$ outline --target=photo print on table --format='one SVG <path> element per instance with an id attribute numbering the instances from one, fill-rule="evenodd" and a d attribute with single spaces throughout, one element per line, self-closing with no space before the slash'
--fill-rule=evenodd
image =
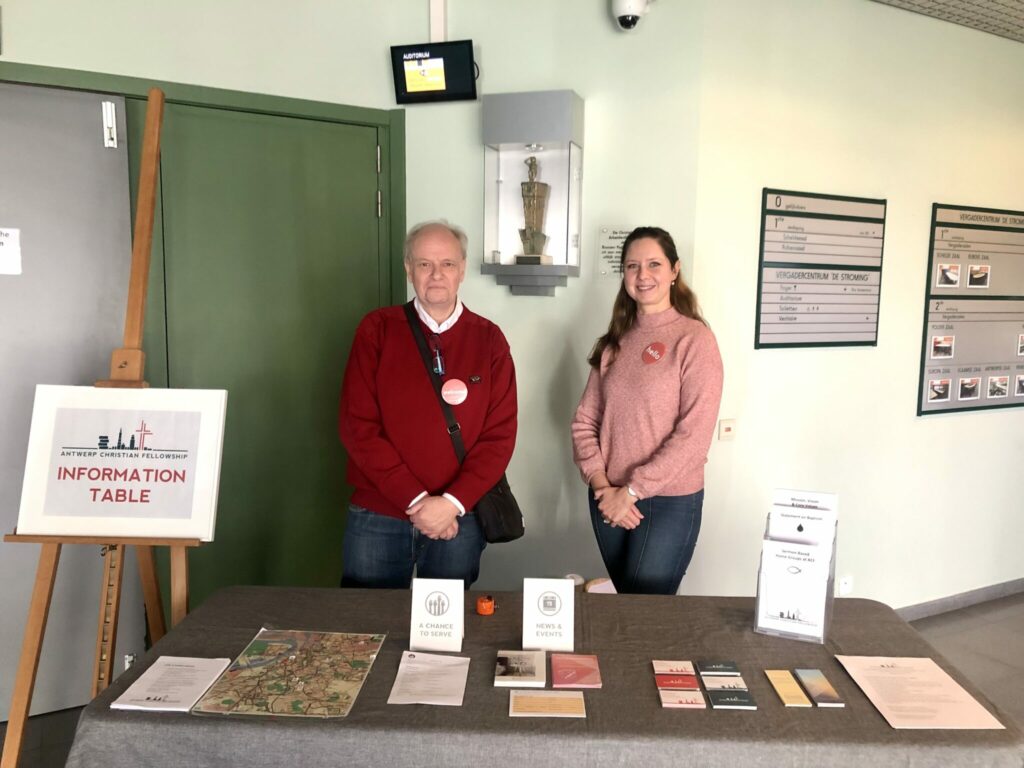
<path id="1" fill-rule="evenodd" d="M 988 398 L 993 399 L 1000 398 L 1004 398 L 1008 396 L 1009 384 L 1009 376 L 990 376 L 988 379 Z"/>
<path id="2" fill-rule="evenodd" d="M 1018 343 L 1017 356 L 1024 356 L 1024 334 L 1020 334 L 1018 339 Z"/>
<path id="3" fill-rule="evenodd" d="M 967 288 L 989 288 L 991 265 L 970 265 L 968 269 L 968 275 Z"/>
<path id="4" fill-rule="evenodd" d="M 945 359 L 952 358 L 954 354 L 955 340 L 955 336 L 932 336 L 931 341 L 931 359 Z"/>
<path id="5" fill-rule="evenodd" d="M 1016 382 L 1015 387 L 1014 396 L 1024 396 L 1024 374 L 1016 375 Z"/>
<path id="6" fill-rule="evenodd" d="M 950 399 L 950 379 L 934 379 L 929 380 L 928 393 L 928 402 L 934 403 L 941 402 L 948 402 Z"/>
<path id="7" fill-rule="evenodd" d="M 960 263 L 940 263 L 937 265 L 936 284 L 936 288 L 952 288 L 959 287 L 960 281 Z"/>
<path id="8" fill-rule="evenodd" d="M 972 400 L 979 399 L 981 388 L 981 377 L 971 377 L 969 378 L 960 378 L 959 383 L 958 400 Z"/>

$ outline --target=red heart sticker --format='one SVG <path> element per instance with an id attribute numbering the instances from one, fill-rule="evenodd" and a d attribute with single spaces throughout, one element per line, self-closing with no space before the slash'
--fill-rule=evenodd
<path id="1" fill-rule="evenodd" d="M 646 347 L 642 353 L 642 359 L 645 364 L 651 364 L 659 362 L 666 355 L 666 345 L 660 342 L 653 342 Z"/>

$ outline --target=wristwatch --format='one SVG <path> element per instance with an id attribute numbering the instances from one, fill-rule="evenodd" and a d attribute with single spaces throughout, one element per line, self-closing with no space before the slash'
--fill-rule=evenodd
<path id="1" fill-rule="evenodd" d="M 634 498 L 638 498 L 638 494 L 637 493 L 632 487 L 627 485 L 626 488 L 627 492 L 630 496 Z"/>

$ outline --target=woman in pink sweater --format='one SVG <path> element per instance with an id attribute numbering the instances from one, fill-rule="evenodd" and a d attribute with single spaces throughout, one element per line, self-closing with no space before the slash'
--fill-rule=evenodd
<path id="1" fill-rule="evenodd" d="M 716 341 L 700 313 L 695 294 L 682 279 L 677 251 L 670 233 L 652 226 L 635 229 L 624 241 L 622 250 L 623 282 L 615 301 L 607 334 L 599 338 L 590 357 L 591 374 L 572 423 L 574 459 L 588 485 L 591 514 L 598 545 L 612 581 L 620 593 L 675 594 L 692 557 L 700 527 L 706 458 L 717 417 L 722 389 L 722 364 Z"/>

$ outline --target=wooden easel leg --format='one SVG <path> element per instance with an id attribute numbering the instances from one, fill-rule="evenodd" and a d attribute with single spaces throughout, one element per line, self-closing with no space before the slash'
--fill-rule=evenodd
<path id="1" fill-rule="evenodd" d="M 101 585 L 92 693 L 94 698 L 109 685 L 113 673 L 124 561 L 125 547 L 121 545 L 109 545 L 105 547 L 103 571 Z"/>
<path id="2" fill-rule="evenodd" d="M 137 545 L 135 549 L 140 575 L 146 611 L 150 642 L 154 644 L 166 634 L 166 625 L 162 599 L 160 594 L 158 577 L 155 564 L 154 547 L 146 545 Z"/>
<path id="3" fill-rule="evenodd" d="M 176 625 L 184 618 L 188 611 L 188 584 L 187 547 L 175 545 L 170 547 L 171 565 L 171 601 L 172 627 Z"/>
<path id="4" fill-rule="evenodd" d="M 31 702 L 52 594 L 61 547 L 59 543 L 43 543 L 32 594 L 21 654 L 15 680 L 8 724 L 0 764 L 0 768 L 16 768 Z"/>

